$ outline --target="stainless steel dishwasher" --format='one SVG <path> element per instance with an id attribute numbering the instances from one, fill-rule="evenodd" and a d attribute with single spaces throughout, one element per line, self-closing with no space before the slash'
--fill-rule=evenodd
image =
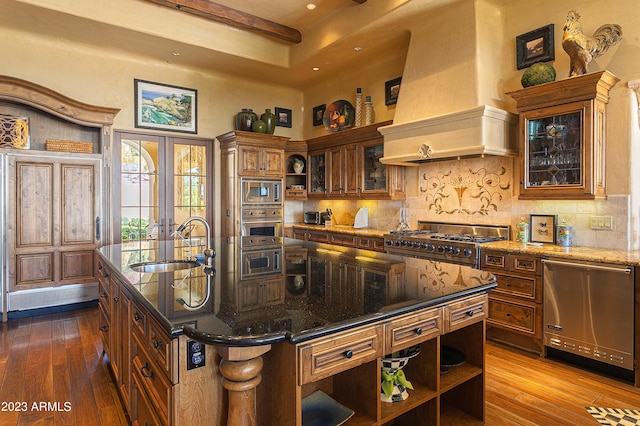
<path id="1" fill-rule="evenodd" d="M 600 263 L 592 263 L 543 259 L 544 305 L 544 346 L 554 348 L 630 370 L 634 370 L 634 270 L 631 266 Z"/>

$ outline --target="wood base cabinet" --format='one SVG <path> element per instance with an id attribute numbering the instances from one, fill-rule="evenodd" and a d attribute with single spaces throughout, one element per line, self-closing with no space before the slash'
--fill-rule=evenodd
<path id="1" fill-rule="evenodd" d="M 194 342 L 184 335 L 171 336 L 142 304 L 136 301 L 126 284 L 120 281 L 107 264 L 100 260 L 98 264 L 100 292 L 99 296 L 100 328 L 104 349 L 113 378 L 133 425 L 191 425 L 202 424 L 205 418 L 208 425 L 221 426 L 226 422 L 226 404 L 219 371 L 220 357 L 214 346 L 205 347 L 205 366 L 193 369 L 187 369 L 187 347 Z"/>
<path id="2" fill-rule="evenodd" d="M 486 295 L 470 297 L 447 305 L 429 308 L 386 321 L 298 344 L 282 343 L 273 346 L 271 351 L 264 355 L 265 365 L 296 365 L 296 374 L 283 374 L 281 369 L 263 369 L 263 381 L 258 390 L 258 414 L 265 424 L 302 426 L 302 406 L 304 398 L 317 390 L 321 390 L 343 405 L 353 410 L 355 414 L 344 424 L 349 425 L 424 424 L 435 425 L 466 424 L 484 424 L 484 346 L 487 303 Z M 420 354 L 410 359 L 404 369 L 405 375 L 414 387 L 405 401 L 392 403 L 381 402 L 381 358 L 387 354 L 420 344 Z M 446 346 L 456 348 L 465 354 L 465 364 L 450 368 L 446 373 L 441 372 L 441 349 Z"/>
<path id="3" fill-rule="evenodd" d="M 489 271 L 496 276 L 498 286 L 489 292 L 489 317 L 487 321 L 488 328 L 487 332 L 488 338 L 522 348 L 542 355 L 543 351 L 542 336 L 543 309 L 542 302 L 542 266 L 541 257 L 487 250 L 482 252 L 481 269 Z"/>

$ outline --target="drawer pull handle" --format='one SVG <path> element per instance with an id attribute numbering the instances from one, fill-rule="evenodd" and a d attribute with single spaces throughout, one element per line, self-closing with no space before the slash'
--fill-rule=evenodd
<path id="1" fill-rule="evenodd" d="M 114 297 L 113 299 L 115 303 L 119 303 L 120 299 L 118 296 Z"/>
<path id="2" fill-rule="evenodd" d="M 143 377 L 154 379 L 154 375 L 153 371 L 150 371 L 149 368 L 148 363 L 144 363 L 146 364 L 140 368 L 141 374 L 142 372 Z M 149 373 L 145 373 L 145 370 L 149 371 Z"/>
<path id="3" fill-rule="evenodd" d="M 162 347 L 162 342 L 155 340 L 154 339 L 153 345 L 155 349 L 158 349 Z"/>
<path id="4" fill-rule="evenodd" d="M 104 292 L 100 292 L 99 294 L 101 298 L 107 298 L 107 294 Z"/>
<path id="5" fill-rule="evenodd" d="M 345 352 L 344 355 L 347 359 L 351 359 L 353 356 L 353 352 L 350 350 L 349 350 Z"/>
<path id="6" fill-rule="evenodd" d="M 507 282 L 506 285 L 506 287 L 511 287 L 511 283 L 509 282 Z"/>
<path id="7" fill-rule="evenodd" d="M 507 313 L 506 316 L 509 317 L 512 315 L 509 313 Z"/>
<path id="8" fill-rule="evenodd" d="M 100 330 L 103 332 L 107 332 L 109 327 L 107 326 L 103 326 L 99 328 L 101 329 Z"/>
<path id="9" fill-rule="evenodd" d="M 472 317 L 474 315 L 474 311 L 472 310 L 469 311 L 465 314 L 469 317 Z"/>
<path id="10" fill-rule="evenodd" d="M 136 322 L 140 322 L 142 320 L 142 316 L 137 313 L 135 313 L 134 316 L 134 318 Z"/>
<path id="11" fill-rule="evenodd" d="M 417 335 L 421 335 L 423 331 L 422 328 L 417 328 L 415 331 L 415 332 Z"/>

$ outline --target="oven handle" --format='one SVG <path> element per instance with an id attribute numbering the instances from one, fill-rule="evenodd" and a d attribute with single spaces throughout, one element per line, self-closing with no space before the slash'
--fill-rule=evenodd
<path id="1" fill-rule="evenodd" d="M 604 271 L 625 273 L 626 275 L 630 275 L 632 271 L 630 267 L 623 267 L 617 268 L 615 267 L 601 266 L 590 264 L 575 263 L 571 262 L 558 261 L 546 259 L 542 259 L 543 263 L 553 264 L 563 266 L 575 267 L 591 269 Z"/>

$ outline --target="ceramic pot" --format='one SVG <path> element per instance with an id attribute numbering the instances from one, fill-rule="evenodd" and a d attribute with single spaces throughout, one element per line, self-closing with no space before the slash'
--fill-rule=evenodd
<path id="1" fill-rule="evenodd" d="M 251 109 L 247 108 L 243 108 L 238 114 L 237 112 L 235 124 L 236 130 L 247 131 L 252 131 L 252 126 L 254 122 L 258 120 L 257 114 Z"/>
<path id="2" fill-rule="evenodd" d="M 302 162 L 294 162 L 293 165 L 293 169 L 296 174 L 302 174 L 304 170 L 304 163 Z"/>
<path id="3" fill-rule="evenodd" d="M 267 129 L 267 126 L 265 122 L 259 119 L 255 121 L 254 121 L 251 127 L 253 132 L 262 133 L 266 133 Z"/>
<path id="4" fill-rule="evenodd" d="M 273 134 L 275 130 L 276 124 L 276 118 L 274 114 L 272 113 L 270 109 L 265 109 L 265 112 L 260 116 L 260 120 L 262 120 L 266 125 L 266 134 Z"/>

